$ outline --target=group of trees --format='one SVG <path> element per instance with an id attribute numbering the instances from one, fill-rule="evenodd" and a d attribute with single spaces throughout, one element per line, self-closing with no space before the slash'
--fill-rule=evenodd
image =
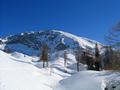
<path id="1" fill-rule="evenodd" d="M 96 46 L 95 51 L 95 55 L 90 55 L 88 51 L 83 51 L 82 54 L 78 54 L 81 52 L 78 53 L 78 51 L 75 56 L 76 56 L 77 64 L 77 69 L 79 72 L 79 65 L 80 61 L 82 63 L 86 63 L 88 65 L 88 69 L 97 70 L 103 69 L 116 70 L 120 70 L 120 22 L 118 23 L 116 24 L 118 25 L 116 25 L 111 29 L 106 37 L 105 36 L 107 43 L 108 41 L 108 45 L 104 46 L 103 45 L 104 51 L 105 49 L 104 55 L 100 55 L 99 50 L 96 43 Z M 103 63 L 103 67 L 102 65 Z"/>
<path id="2" fill-rule="evenodd" d="M 95 55 L 90 55 L 88 51 L 83 51 L 82 53 L 79 51 L 78 50 L 76 54 L 75 54 L 77 62 L 77 69 L 79 72 L 79 63 L 86 63 L 88 65 L 88 69 L 97 70 L 99 71 L 101 69 L 105 69 L 116 70 L 120 70 L 120 21 L 117 25 L 112 28 L 112 31 L 111 29 L 106 37 L 106 41 L 108 42 L 108 45 L 103 47 L 105 51 L 104 54 L 105 55 L 100 55 L 99 50 L 96 43 L 96 46 L 95 51 Z M 102 67 L 102 63 L 104 64 Z"/>
<path id="3" fill-rule="evenodd" d="M 95 49 L 95 53 L 93 54 L 90 53 L 89 50 L 83 51 L 80 49 L 77 50 L 75 54 L 76 62 L 77 60 L 77 71 L 79 71 L 80 63 L 87 64 L 88 70 L 95 70 L 99 71 L 101 68 L 100 56 L 98 48 L 98 46 L 96 43 Z"/>
<path id="4" fill-rule="evenodd" d="M 86 51 L 81 52 L 83 51 L 79 48 L 75 51 L 75 58 L 77 62 L 76 67 L 77 67 L 77 71 L 81 70 L 80 69 L 80 63 L 83 63 L 88 65 L 88 69 L 91 70 L 95 70 L 99 71 L 101 67 L 100 67 L 99 52 L 97 44 L 96 43 L 95 54 L 93 55 L 89 54 L 89 52 L 84 52 Z M 41 48 L 41 51 L 40 60 L 44 61 L 43 62 L 43 68 L 46 67 L 48 67 L 49 56 L 48 51 L 49 53 L 49 48 L 47 44 L 43 44 Z M 67 65 L 68 56 L 67 55 L 67 51 L 64 51 L 63 55 L 64 61 L 64 67 L 68 66 Z"/>
<path id="5" fill-rule="evenodd" d="M 114 49 L 110 46 L 106 46 L 105 49 L 106 49 L 105 52 L 104 65 L 105 70 L 106 69 L 119 70 L 120 70 L 120 52 L 116 49 Z"/>
<path id="6" fill-rule="evenodd" d="M 107 60 L 106 64 L 107 62 L 106 69 L 109 69 L 120 70 L 120 22 L 118 23 L 111 29 L 106 37 L 106 41 L 108 42 L 108 46 L 106 48 L 106 59 Z"/>

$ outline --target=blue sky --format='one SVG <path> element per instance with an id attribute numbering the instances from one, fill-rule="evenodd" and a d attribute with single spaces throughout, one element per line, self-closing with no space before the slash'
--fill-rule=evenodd
<path id="1" fill-rule="evenodd" d="M 104 37 L 107 33 L 107 31 L 111 29 L 113 25 L 115 25 L 119 20 L 120 22 L 120 0 L 0 0 L 0 36 L 6 36 L 12 34 L 16 34 L 22 32 L 30 31 L 49 30 L 54 29 L 61 30 L 75 34 L 79 36 L 85 37 L 99 41 L 104 43 Z"/>

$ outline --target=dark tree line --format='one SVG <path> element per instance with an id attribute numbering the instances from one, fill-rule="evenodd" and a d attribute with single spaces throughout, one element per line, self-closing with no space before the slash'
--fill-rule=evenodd
<path id="1" fill-rule="evenodd" d="M 104 54 L 105 57 L 103 61 L 104 61 L 104 69 L 111 70 L 120 70 L 120 51 L 111 47 L 112 46 L 106 46 L 105 49 L 105 56 Z"/>

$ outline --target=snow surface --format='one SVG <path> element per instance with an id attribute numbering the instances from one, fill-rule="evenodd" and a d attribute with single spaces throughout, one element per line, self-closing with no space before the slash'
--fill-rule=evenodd
<path id="1" fill-rule="evenodd" d="M 43 69 L 42 66 L 42 62 L 31 62 L 32 59 L 37 59 L 34 57 L 28 56 L 18 52 L 13 52 L 15 53 L 8 54 L 0 50 L 0 90 L 104 90 L 105 87 L 111 88 L 109 90 L 111 90 L 112 85 L 114 84 L 117 85 L 115 90 L 120 90 L 120 74 L 119 72 L 105 71 L 100 71 L 102 72 L 96 71 L 87 71 L 84 66 L 81 65 L 82 70 L 86 70 L 84 71 L 80 71 L 78 74 L 76 71 L 76 63 L 75 58 L 73 54 L 69 53 L 67 55 L 69 59 L 67 62 L 67 67 L 64 67 L 64 60 L 62 56 L 63 52 L 64 51 L 57 52 L 60 56 L 56 58 L 56 53 L 54 53 L 49 64 L 49 67 Z"/>
<path id="2" fill-rule="evenodd" d="M 104 82 L 102 82 L 103 78 L 97 77 L 96 74 L 97 73 L 99 72 L 87 71 L 81 71 L 81 72 L 77 74 L 72 76 L 72 77 L 66 79 L 60 82 L 61 84 L 60 88 L 59 86 L 57 90 L 104 90 L 104 87 L 102 83 Z"/>
<path id="3" fill-rule="evenodd" d="M 0 61 L 0 90 L 53 90 L 54 86 L 58 81 L 62 79 L 60 76 L 56 75 L 49 75 L 51 74 L 47 71 L 49 70 L 39 69 L 37 68 L 30 63 L 28 62 L 18 62 L 18 59 L 11 56 L 1 51 L 0 52 L 0 58 L 1 56 Z"/>
<path id="4" fill-rule="evenodd" d="M 113 90 L 113 88 L 111 87 L 115 86 L 116 88 L 114 90 L 120 90 L 120 72 L 104 71 L 82 71 L 66 79 L 60 81 L 60 83 L 56 88 L 56 90 L 105 90 L 106 86 L 108 89 L 106 90 Z"/>
<path id="5" fill-rule="evenodd" d="M 0 50 L 4 50 L 5 46 L 7 45 L 3 44 L 0 44 Z"/>

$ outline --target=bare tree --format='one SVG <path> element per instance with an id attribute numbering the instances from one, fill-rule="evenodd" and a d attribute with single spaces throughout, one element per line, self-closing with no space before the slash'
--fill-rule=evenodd
<path id="1" fill-rule="evenodd" d="M 101 68 L 100 56 L 99 47 L 98 49 L 98 44 L 96 42 L 95 51 L 95 70 L 99 71 Z"/>
<path id="2" fill-rule="evenodd" d="M 67 51 L 64 51 L 64 67 L 66 67 L 67 63 Z"/>
<path id="3" fill-rule="evenodd" d="M 0 40 L 0 44 L 3 44 L 2 40 Z"/>
<path id="4" fill-rule="evenodd" d="M 120 21 L 118 24 L 117 22 L 117 26 L 116 24 L 112 29 L 112 31 L 111 29 L 106 37 L 107 42 L 111 45 L 109 46 L 111 46 L 118 49 L 119 48 L 120 50 Z"/>
<path id="5" fill-rule="evenodd" d="M 48 52 L 49 48 L 47 44 L 43 44 L 41 49 L 41 53 L 40 60 L 44 61 L 43 62 L 43 68 L 46 66 L 47 68 L 48 66 Z M 45 64 L 46 64 L 46 65 L 45 65 Z"/>
<path id="6" fill-rule="evenodd" d="M 75 51 L 75 56 L 77 63 L 77 70 L 79 73 L 80 69 L 79 67 L 80 67 L 81 54 L 79 47 L 77 51 Z"/>

